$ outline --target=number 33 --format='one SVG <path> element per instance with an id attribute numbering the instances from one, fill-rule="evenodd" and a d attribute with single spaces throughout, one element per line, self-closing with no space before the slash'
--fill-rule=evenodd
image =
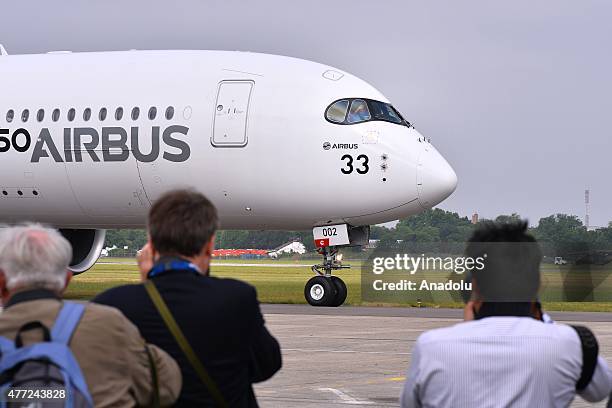
<path id="1" fill-rule="evenodd" d="M 351 174 L 355 170 L 359 174 L 366 174 L 369 170 L 368 164 L 369 160 L 368 156 L 362 154 L 356 157 L 356 161 L 361 161 L 361 167 L 355 169 L 353 165 L 353 156 L 346 154 L 342 156 L 341 160 L 346 162 L 344 167 L 340 169 L 343 174 Z"/>

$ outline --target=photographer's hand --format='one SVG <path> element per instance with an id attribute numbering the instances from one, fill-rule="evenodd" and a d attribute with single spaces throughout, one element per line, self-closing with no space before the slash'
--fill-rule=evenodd
<path id="1" fill-rule="evenodd" d="M 475 314 L 474 309 L 475 301 L 471 300 L 466 303 L 466 304 L 463 311 L 464 321 L 470 321 L 475 319 Z"/>
<path id="2" fill-rule="evenodd" d="M 153 268 L 155 261 L 155 257 L 154 250 L 149 242 L 143 246 L 143 247 L 137 254 L 137 261 L 141 279 L 143 282 L 147 280 L 147 275 L 149 271 Z"/>

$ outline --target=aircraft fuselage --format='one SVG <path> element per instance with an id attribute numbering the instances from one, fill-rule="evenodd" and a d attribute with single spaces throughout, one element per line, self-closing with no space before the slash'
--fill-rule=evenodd
<path id="1" fill-rule="evenodd" d="M 150 204 L 167 190 L 185 187 L 196 189 L 210 198 L 218 208 L 223 229 L 306 229 L 317 225 L 336 224 L 367 225 L 389 221 L 422 211 L 446 198 L 455 189 L 456 177 L 449 165 L 423 136 L 409 125 L 373 119 L 356 123 L 335 123 L 326 117 L 326 109 L 337 100 L 365 100 L 389 104 L 385 97 L 369 84 L 343 71 L 312 62 L 286 57 L 238 52 L 208 51 L 130 51 L 120 52 L 0 56 L 0 222 L 38 221 L 62 228 L 143 228 Z"/>

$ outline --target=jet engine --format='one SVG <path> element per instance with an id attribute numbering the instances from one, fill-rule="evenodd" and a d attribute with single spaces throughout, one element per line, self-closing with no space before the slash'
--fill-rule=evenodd
<path id="1" fill-rule="evenodd" d="M 98 259 L 104 246 L 106 230 L 92 229 L 60 229 L 59 232 L 69 241 L 72 247 L 73 254 L 69 269 L 76 275 L 86 271 L 92 267 Z"/>

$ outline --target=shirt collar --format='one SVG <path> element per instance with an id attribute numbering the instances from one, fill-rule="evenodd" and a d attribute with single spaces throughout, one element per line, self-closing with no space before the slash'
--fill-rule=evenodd
<path id="1" fill-rule="evenodd" d="M 182 273 L 187 273 L 191 274 L 202 275 L 202 273 L 197 266 L 188 260 L 179 256 L 161 256 L 155 263 L 152 269 L 147 273 L 147 277 L 151 279 L 161 276 L 169 274 Z M 173 269 L 171 265 L 174 262 L 189 264 L 192 267 L 189 269 Z M 161 271 L 155 271 L 155 269 L 159 267 L 165 264 Z"/>
<path id="2" fill-rule="evenodd" d="M 20 291 L 11 296 L 4 308 L 8 308 L 16 304 L 31 301 L 44 299 L 48 299 L 61 300 L 61 299 L 57 294 L 50 290 L 46 289 L 33 289 L 29 290 Z"/>

